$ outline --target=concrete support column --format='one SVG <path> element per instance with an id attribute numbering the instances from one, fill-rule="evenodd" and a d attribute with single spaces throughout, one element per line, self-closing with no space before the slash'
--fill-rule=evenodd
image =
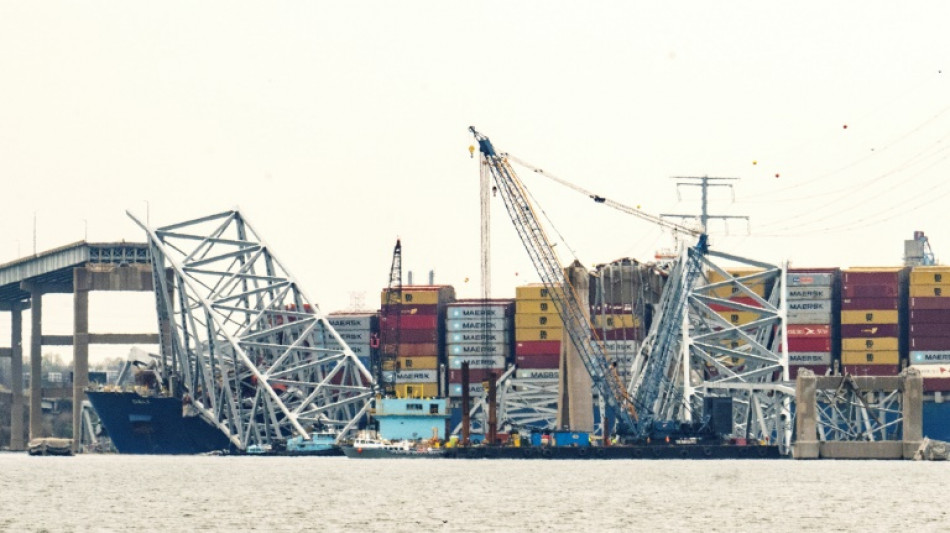
<path id="1" fill-rule="evenodd" d="M 29 435 L 31 440 L 44 437 L 42 406 L 42 294 L 39 288 L 34 287 L 31 291 L 31 343 L 30 366 L 31 370 L 30 379 L 30 408 L 29 412 L 30 428 Z"/>
<path id="2" fill-rule="evenodd" d="M 819 444 L 817 438 L 817 400 L 816 396 L 817 386 L 817 379 L 813 372 L 807 369 L 803 369 L 798 374 L 796 382 L 796 442 L 793 448 L 793 454 L 795 459 L 817 459 L 819 455 Z"/>
<path id="3" fill-rule="evenodd" d="M 23 394 L 23 362 L 22 339 L 22 308 L 15 306 L 11 308 L 11 383 L 12 400 L 11 407 L 11 428 L 10 451 L 21 451 L 25 449 L 23 434 L 24 399 Z"/>
<path id="4" fill-rule="evenodd" d="M 82 436 L 82 404 L 85 399 L 85 389 L 88 384 L 89 325 L 88 314 L 88 293 L 85 268 L 75 268 L 74 273 L 74 317 L 73 362 L 73 435 L 72 449 L 74 453 L 78 452 L 81 444 Z"/>
<path id="5" fill-rule="evenodd" d="M 923 380 L 920 372 L 915 369 L 906 369 L 904 374 L 903 389 L 903 459 L 912 459 L 923 441 L 922 420 Z"/>
<path id="6" fill-rule="evenodd" d="M 567 427 L 572 431 L 592 432 L 594 428 L 592 390 L 592 380 L 581 358 L 578 350 L 568 335 L 565 334 L 561 343 L 559 400 L 557 421 L 558 429 Z M 564 273 L 569 286 L 564 288 L 564 298 L 577 297 L 585 320 L 590 321 L 589 300 L 589 273 L 579 262 L 575 261 L 571 266 L 565 268 Z"/>

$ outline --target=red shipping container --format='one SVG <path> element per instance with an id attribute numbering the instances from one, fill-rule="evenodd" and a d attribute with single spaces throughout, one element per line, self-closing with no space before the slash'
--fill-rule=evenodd
<path id="1" fill-rule="evenodd" d="M 382 354 L 390 356 L 415 357 L 438 357 L 438 345 L 435 343 L 399 343 L 398 345 L 389 343 L 382 345 Z"/>
<path id="2" fill-rule="evenodd" d="M 933 392 L 937 391 L 942 392 L 946 392 L 950 391 L 950 378 L 923 378 L 923 388 L 924 392 Z"/>
<path id="3" fill-rule="evenodd" d="M 898 375 L 900 370 L 898 365 L 843 365 L 843 373 L 851 374 L 856 377 L 871 376 L 894 376 Z"/>
<path id="4" fill-rule="evenodd" d="M 950 298 L 942 297 L 915 297 L 910 299 L 910 307 L 912 310 L 916 309 L 921 310 L 943 310 L 950 309 Z"/>
<path id="5" fill-rule="evenodd" d="M 402 330 L 413 329 L 436 329 L 438 324 L 438 315 L 432 314 L 426 315 L 413 315 L 391 316 L 381 316 L 380 321 L 380 326 L 381 330 L 388 331 L 398 328 Z"/>
<path id="6" fill-rule="evenodd" d="M 802 337 L 831 337 L 831 327 L 827 324 L 787 324 L 787 334 L 789 338 Z"/>
<path id="7" fill-rule="evenodd" d="M 909 326 L 909 332 L 912 336 L 921 337 L 941 337 L 946 336 L 946 338 L 950 339 L 950 324 L 932 323 L 911 323 Z"/>
<path id="8" fill-rule="evenodd" d="M 934 350 L 936 351 L 950 350 L 950 335 L 946 336 L 933 337 L 913 336 L 910 339 L 909 350 Z"/>
<path id="9" fill-rule="evenodd" d="M 639 328 L 626 328 L 610 330 L 603 330 L 594 328 L 594 335 L 601 340 L 642 340 L 644 335 Z"/>
<path id="10" fill-rule="evenodd" d="M 921 324 L 925 323 L 936 324 L 950 324 L 950 309 L 938 310 L 920 310 L 916 309 L 910 311 L 910 323 L 915 324 Z"/>
<path id="11" fill-rule="evenodd" d="M 867 284 L 859 284 L 847 285 L 842 286 L 842 298 L 891 298 L 899 296 L 899 288 L 897 284 L 889 285 Z"/>
<path id="12" fill-rule="evenodd" d="M 386 316 L 393 317 L 399 315 L 437 315 L 439 312 L 439 304 L 393 304 L 388 309 L 383 305 L 380 312 L 381 317 Z"/>
<path id="13" fill-rule="evenodd" d="M 898 310 L 899 298 L 894 297 L 892 298 L 845 298 L 841 300 L 841 310 Z"/>
<path id="14" fill-rule="evenodd" d="M 895 269 L 884 271 L 850 271 L 846 270 L 842 272 L 842 283 L 845 285 L 892 285 L 896 286 L 899 284 L 901 273 L 903 269 Z"/>
<path id="15" fill-rule="evenodd" d="M 380 332 L 380 340 L 382 344 L 390 344 L 397 341 L 401 343 L 439 343 L 439 337 L 437 329 L 406 329 L 394 330 L 384 330 Z"/>
<path id="16" fill-rule="evenodd" d="M 469 369 L 469 382 L 474 383 L 490 380 L 493 373 L 496 379 L 504 372 L 504 369 Z M 449 383 L 462 383 L 462 370 L 449 370 Z"/>
<path id="17" fill-rule="evenodd" d="M 519 368 L 555 369 L 559 368 L 560 354 L 553 354 L 549 355 L 516 355 L 516 362 Z"/>
<path id="18" fill-rule="evenodd" d="M 789 365 L 789 376 L 790 380 L 795 380 L 799 372 L 804 369 L 809 369 L 817 376 L 823 376 L 827 374 L 830 367 L 823 365 Z"/>
<path id="19" fill-rule="evenodd" d="M 899 324 L 841 324 L 841 338 L 885 337 L 899 337 Z"/>
<path id="20" fill-rule="evenodd" d="M 788 351 L 793 352 L 829 352 L 831 349 L 831 338 L 827 337 L 823 338 L 819 337 L 788 337 Z"/>
<path id="21" fill-rule="evenodd" d="M 561 341 L 521 341 L 516 344 L 515 351 L 517 356 L 554 355 L 560 355 L 560 349 Z"/>

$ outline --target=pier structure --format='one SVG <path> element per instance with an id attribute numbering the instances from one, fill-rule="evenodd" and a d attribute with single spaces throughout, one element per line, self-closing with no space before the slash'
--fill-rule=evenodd
<path id="1" fill-rule="evenodd" d="M 0 349 L 0 356 L 11 358 L 11 437 L 9 445 L 11 450 L 24 450 L 22 421 L 24 412 L 22 330 L 23 312 L 29 310 L 31 323 L 30 344 L 29 439 L 45 437 L 42 422 L 42 403 L 43 395 L 41 369 L 43 346 L 73 346 L 73 452 L 78 451 L 82 437 L 81 427 L 82 405 L 88 380 L 89 346 L 95 344 L 159 344 L 158 333 L 89 333 L 89 291 L 153 291 L 154 284 L 148 245 L 144 243 L 91 243 L 80 241 L 0 265 L 0 311 L 11 313 L 11 332 L 10 347 Z M 72 335 L 43 335 L 43 295 L 57 293 L 73 294 L 74 324 Z"/>
<path id="2" fill-rule="evenodd" d="M 793 456 L 798 459 L 912 459 L 923 441 L 922 416 L 923 381 L 919 372 L 909 368 L 899 376 L 817 376 L 808 369 L 799 372 L 796 382 L 796 441 L 793 448 Z"/>

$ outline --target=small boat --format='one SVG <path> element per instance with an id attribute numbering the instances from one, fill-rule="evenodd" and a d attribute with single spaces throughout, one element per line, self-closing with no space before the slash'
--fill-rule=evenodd
<path id="1" fill-rule="evenodd" d="M 309 439 L 305 439 L 301 436 L 292 437 L 279 446 L 259 445 L 255 444 L 248 446 L 246 453 L 252 455 L 310 456 L 338 456 L 343 454 L 336 442 L 337 434 L 332 432 L 317 432 L 311 434 Z"/>
<path id="2" fill-rule="evenodd" d="M 394 442 L 383 439 L 371 438 L 357 438 L 349 444 L 342 446 L 343 453 L 349 458 L 431 458 L 442 457 L 443 449 L 430 446 L 427 442 L 399 441 Z"/>
<path id="3" fill-rule="evenodd" d="M 62 456 L 68 456 L 73 455 L 72 448 L 72 439 L 58 438 L 38 438 L 31 440 L 28 444 L 28 451 L 29 455 L 38 456 L 45 456 L 49 455 Z"/>

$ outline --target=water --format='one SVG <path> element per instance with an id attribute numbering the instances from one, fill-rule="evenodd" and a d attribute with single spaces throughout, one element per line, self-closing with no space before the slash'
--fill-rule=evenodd
<path id="1" fill-rule="evenodd" d="M 0 531 L 379 531 L 392 532 L 461 531 L 629 531 L 652 530 L 687 531 L 950 531 L 945 489 L 950 476 L 950 463 L 863 461 L 598 461 L 428 460 L 262 457 L 188 457 L 85 455 L 72 457 L 30 457 L 25 454 L 1 453 L 0 458 Z"/>

